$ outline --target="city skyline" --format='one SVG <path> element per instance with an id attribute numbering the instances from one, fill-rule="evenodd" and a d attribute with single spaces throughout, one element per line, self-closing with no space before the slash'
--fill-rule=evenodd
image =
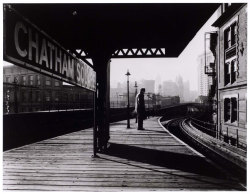
<path id="1" fill-rule="evenodd" d="M 198 56 L 205 52 L 204 47 L 204 33 L 206 32 L 213 31 L 215 28 L 210 25 L 216 20 L 219 10 L 217 10 L 203 26 L 198 32 L 195 37 L 191 40 L 187 46 L 178 58 L 159 58 L 151 59 L 153 58 L 143 59 L 111 59 L 111 74 L 110 83 L 111 87 L 115 87 L 117 82 L 124 80 L 125 81 L 127 79 L 125 75 L 128 69 L 131 74 L 130 79 L 132 82 L 137 81 L 141 79 L 156 80 L 157 77 L 160 76 L 162 81 L 173 80 L 173 82 L 178 75 L 182 76 L 183 81 L 190 81 L 190 89 L 198 91 L 198 81 L 197 76 L 193 76 L 198 74 L 197 67 L 198 65 L 197 60 Z"/>

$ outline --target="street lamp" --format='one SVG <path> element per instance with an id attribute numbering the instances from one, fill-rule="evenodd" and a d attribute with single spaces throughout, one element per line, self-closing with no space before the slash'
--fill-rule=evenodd
<path id="1" fill-rule="evenodd" d="M 128 100 L 127 109 L 127 128 L 130 128 L 130 113 L 129 115 L 130 110 L 128 109 L 130 109 L 129 100 L 129 77 L 131 74 L 130 75 L 129 71 L 128 69 L 126 74 L 125 74 L 127 77 L 127 96 Z"/>
<path id="2" fill-rule="evenodd" d="M 135 101 L 136 99 L 137 92 L 137 88 L 138 86 L 136 80 L 135 82 L 135 87 L 134 85 L 135 89 Z M 136 114 L 135 123 L 137 123 L 137 116 Z M 135 103 L 137 103 L 136 101 Z"/>

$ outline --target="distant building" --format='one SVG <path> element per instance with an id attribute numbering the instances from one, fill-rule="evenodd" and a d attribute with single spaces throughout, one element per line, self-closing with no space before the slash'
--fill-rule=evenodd
<path id="1" fill-rule="evenodd" d="M 125 84 L 118 83 L 117 86 L 117 88 L 110 88 L 110 107 L 113 108 L 119 108 L 126 107 L 127 105 L 128 100 L 127 97 L 127 83 Z M 134 106 L 135 100 L 135 90 L 134 83 L 130 83 L 129 88 L 129 93 L 130 105 L 131 107 Z M 139 90 L 137 87 L 137 92 L 139 92 Z"/>
<path id="2" fill-rule="evenodd" d="M 155 93 L 155 80 L 141 80 L 141 83 L 139 83 L 139 90 L 141 88 L 145 88 L 146 89 L 146 93 Z"/>
<path id="3" fill-rule="evenodd" d="M 208 96 L 209 92 L 210 85 L 212 85 L 212 81 L 211 77 L 210 77 L 206 74 L 205 73 L 205 54 L 201 54 L 203 55 L 199 55 L 197 59 L 198 63 L 198 95 L 201 96 Z M 209 64 L 210 62 L 211 60 L 212 62 L 214 57 L 213 56 L 211 52 L 210 54 L 206 54 L 206 64 Z"/>
<path id="4" fill-rule="evenodd" d="M 179 104 L 180 102 L 180 97 L 178 96 L 172 96 L 170 97 L 162 97 L 160 98 L 161 104 L 160 103 L 161 107 L 162 108 L 172 105 Z"/>
<path id="5" fill-rule="evenodd" d="M 161 92 L 161 81 L 162 83 L 160 75 L 157 75 L 156 79 L 155 80 L 155 93 L 156 93 L 160 94 Z"/>
<path id="6" fill-rule="evenodd" d="M 168 81 L 164 81 L 162 85 L 162 95 L 167 97 L 168 96 L 177 96 L 179 95 L 179 91 L 178 87 L 176 83 L 170 80 Z"/>
<path id="7" fill-rule="evenodd" d="M 178 89 L 178 95 L 180 98 L 180 102 L 183 102 L 184 100 L 184 85 L 182 77 L 180 75 L 176 77 L 176 82 Z"/>
<path id="8" fill-rule="evenodd" d="M 195 100 L 196 100 L 198 96 L 198 92 L 193 90 L 190 90 L 190 100 L 191 102 L 195 102 Z"/>
<path id="9" fill-rule="evenodd" d="M 92 92 L 82 88 L 70 85 L 64 85 L 63 82 L 38 73 L 22 68 L 18 66 L 10 65 L 12 66 L 3 66 L 3 113 L 12 113 L 27 112 L 40 111 L 68 109 L 75 109 L 92 108 L 93 102 L 93 96 Z"/>
<path id="10" fill-rule="evenodd" d="M 184 101 L 187 102 L 191 101 L 190 94 L 190 86 L 189 81 L 187 81 L 185 82 L 184 83 L 183 98 Z"/>

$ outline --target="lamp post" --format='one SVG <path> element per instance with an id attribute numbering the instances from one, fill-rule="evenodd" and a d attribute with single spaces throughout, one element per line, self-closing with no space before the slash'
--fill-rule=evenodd
<path id="1" fill-rule="evenodd" d="M 128 100 L 127 109 L 127 128 L 130 128 L 130 113 L 129 115 L 130 110 L 128 109 L 130 109 L 129 98 L 129 77 L 131 74 L 130 75 L 129 71 L 128 69 L 126 74 L 125 74 L 127 77 L 127 96 Z"/>
<path id="2" fill-rule="evenodd" d="M 135 82 L 135 87 L 134 85 L 135 89 L 135 100 L 136 100 L 137 92 L 137 88 L 138 86 L 136 80 Z M 137 115 L 135 116 L 136 118 L 135 119 L 135 123 L 137 123 Z M 136 103 L 138 102 L 134 102 Z"/>

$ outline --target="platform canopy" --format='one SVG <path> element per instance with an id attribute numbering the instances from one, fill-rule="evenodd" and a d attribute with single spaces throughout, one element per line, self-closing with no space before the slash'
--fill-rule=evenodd
<path id="1" fill-rule="evenodd" d="M 164 57 L 178 57 L 180 54 L 202 26 L 216 10 L 220 4 L 210 3 L 191 3 L 187 4 L 179 3 L 163 3 L 153 4 L 149 3 L 145 4 L 123 4 L 125 3 L 113 4 L 108 4 L 10 4 L 13 8 L 57 41 L 67 49 L 75 51 L 78 50 L 88 53 L 89 57 L 100 54 L 110 56 L 121 49 L 135 49 L 132 51 L 136 52 L 136 49 L 149 48 L 165 48 Z"/>

